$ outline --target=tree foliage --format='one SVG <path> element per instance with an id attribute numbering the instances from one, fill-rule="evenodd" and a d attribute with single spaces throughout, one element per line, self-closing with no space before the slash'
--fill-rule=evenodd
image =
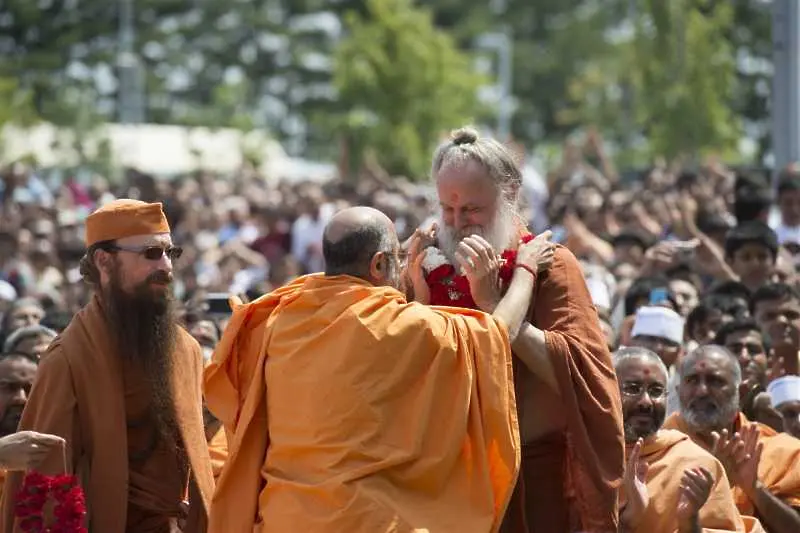
<path id="1" fill-rule="evenodd" d="M 389 168 L 418 175 L 427 165 L 427 152 L 440 133 L 468 119 L 489 118 L 474 103 L 475 84 L 493 82 L 474 78 L 470 56 L 493 54 L 479 48 L 480 36 L 508 28 L 513 42 L 513 93 L 517 104 L 511 129 L 516 140 L 530 144 L 559 140 L 575 129 L 592 123 L 620 147 L 667 155 L 732 147 L 745 126 L 748 136 L 759 137 L 762 156 L 768 149 L 771 53 L 770 14 L 761 0 L 506 0 L 505 12 L 496 14 L 485 0 L 134 0 L 135 51 L 142 60 L 147 122 L 266 129 L 285 143 L 292 154 L 331 159 L 337 155 L 339 134 L 348 137 L 354 158 L 370 145 Z M 119 2 L 103 0 L 3 0 L 0 11 L 0 120 L 44 120 L 63 126 L 117 120 L 119 105 Z"/>
<path id="2" fill-rule="evenodd" d="M 476 91 L 481 79 L 473 73 L 469 57 L 459 51 L 448 35 L 435 29 L 429 11 L 412 6 L 411 0 L 367 0 L 367 15 L 349 14 L 346 18 L 349 35 L 340 43 L 336 53 L 334 77 L 340 104 L 345 111 L 341 120 L 334 121 L 337 130 L 347 137 L 357 160 L 365 150 L 373 149 L 389 171 L 416 177 L 424 176 L 429 164 L 431 151 L 444 132 L 474 118 L 477 110 Z"/>

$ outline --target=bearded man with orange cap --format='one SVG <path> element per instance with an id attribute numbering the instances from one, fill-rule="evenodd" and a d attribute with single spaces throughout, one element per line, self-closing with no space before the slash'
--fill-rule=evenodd
<path id="1" fill-rule="evenodd" d="M 204 532 L 214 484 L 203 424 L 201 382 L 203 364 L 200 345 L 176 322 L 171 292 L 172 262 L 180 257 L 181 249 L 172 244 L 169 225 L 160 205 L 122 199 L 111 202 L 89 216 L 86 223 L 86 253 L 81 262 L 82 277 L 95 290 L 91 302 L 79 312 L 42 357 L 37 376 L 20 423 L 20 430 L 33 430 L 64 437 L 67 453 L 51 453 L 38 470 L 47 475 L 70 473 L 78 475 L 86 496 L 88 530 L 98 532 L 157 533 Z M 0 532 L 21 531 L 14 517 L 14 504 L 24 473 L 9 474 L 3 493 Z"/>

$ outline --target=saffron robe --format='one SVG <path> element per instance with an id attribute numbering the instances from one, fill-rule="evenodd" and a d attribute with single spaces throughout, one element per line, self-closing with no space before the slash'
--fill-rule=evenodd
<path id="1" fill-rule="evenodd" d="M 212 502 L 210 533 L 284 533 L 292 530 L 307 533 L 409 533 L 413 531 L 474 533 L 496 532 L 507 505 L 519 468 L 519 445 L 509 341 L 505 328 L 489 315 L 469 310 L 430 307 L 405 301 L 403 294 L 389 287 L 375 287 L 353 277 L 312 275 L 300 279 L 248 305 L 235 305 L 233 315 L 204 377 L 207 406 L 224 425 L 229 437 L 229 455 Z"/>
<path id="2" fill-rule="evenodd" d="M 708 499 L 699 512 L 699 523 L 704 533 L 746 532 L 743 521 L 736 507 L 728 479 L 721 463 L 707 451 L 691 441 L 689 437 L 679 431 L 662 429 L 655 435 L 645 440 L 641 452 L 641 459 L 649 465 L 646 482 L 650 498 L 649 504 L 639 525 L 633 533 L 674 533 L 679 529 L 675 512 L 679 504 L 681 479 L 686 470 L 703 467 L 713 475 L 714 482 Z M 622 493 L 621 500 L 625 501 L 626 496 Z"/>
<path id="3" fill-rule="evenodd" d="M 570 533 L 575 532 L 616 533 L 618 525 L 618 494 L 625 468 L 625 449 L 619 388 L 607 344 L 579 262 L 568 249 L 557 245 L 554 261 L 550 268 L 537 276 L 529 317 L 530 323 L 544 332 L 548 354 L 553 365 L 559 389 L 559 395 L 552 391 L 515 358 L 516 397 L 523 444 L 521 474 L 502 529 L 503 533 Z M 533 439 L 526 438 L 525 425 L 531 416 L 544 416 L 557 430 Z"/>
<path id="4" fill-rule="evenodd" d="M 31 430 L 60 436 L 66 439 L 67 470 L 79 476 L 87 499 L 87 526 L 90 532 L 126 532 L 130 485 L 125 388 L 120 358 L 115 355 L 99 298 L 95 298 L 75 316 L 66 330 L 54 340 L 41 362 L 20 423 L 20 430 Z M 171 381 L 174 393 L 176 417 L 191 472 L 183 484 L 188 486 L 190 509 L 185 533 L 204 533 L 214 484 L 203 427 L 201 386 L 202 360 L 200 347 L 188 333 L 181 329 L 177 337 Z M 3 492 L 0 532 L 15 532 L 14 501 L 24 475 L 21 471 L 8 474 Z M 59 449 L 45 460 L 39 470 L 50 475 L 63 473 L 64 463 Z"/>
<path id="5" fill-rule="evenodd" d="M 800 441 L 787 434 L 777 432 L 768 426 L 758 423 L 759 442 L 763 444 L 763 450 L 758 470 L 758 476 L 759 480 L 769 492 L 789 505 L 796 508 L 800 508 Z M 678 430 L 690 436 L 697 444 L 710 451 L 710 444 L 690 429 L 681 415 L 677 413 L 667 418 L 664 426 Z M 742 515 L 758 517 L 754 505 L 740 488 L 734 486 L 734 495 L 737 506 Z M 734 424 L 734 431 L 738 431 L 743 426 L 751 422 L 740 412 Z"/>

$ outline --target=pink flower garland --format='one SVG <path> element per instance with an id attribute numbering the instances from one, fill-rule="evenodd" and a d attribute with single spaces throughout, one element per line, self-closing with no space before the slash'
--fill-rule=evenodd
<path id="1" fill-rule="evenodd" d="M 15 507 L 15 515 L 20 521 L 20 528 L 27 533 L 87 533 L 87 528 L 83 526 L 86 513 L 85 496 L 76 476 L 68 475 L 46 476 L 37 472 L 31 472 L 25 476 L 22 487 L 18 494 Z M 55 519 L 55 523 L 51 525 L 45 525 L 44 521 L 43 510 L 50 496 L 55 500 L 55 506 L 53 512 Z"/>
<path id="2" fill-rule="evenodd" d="M 430 304 L 434 305 L 478 309 L 471 295 L 468 279 L 463 275 L 456 275 L 456 269 L 452 264 L 446 263 L 434 268 L 426 274 L 426 280 L 430 290 Z M 504 292 L 510 283 L 516 262 L 517 250 L 504 250 L 501 255 L 501 263 L 499 275 Z M 522 237 L 522 242 L 526 243 L 532 240 L 533 236 L 529 234 Z"/>

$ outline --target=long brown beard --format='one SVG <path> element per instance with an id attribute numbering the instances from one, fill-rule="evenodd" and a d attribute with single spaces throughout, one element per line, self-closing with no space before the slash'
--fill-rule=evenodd
<path id="1" fill-rule="evenodd" d="M 154 292 L 151 286 L 153 282 L 171 281 L 170 275 L 164 272 L 155 272 L 130 293 L 122 289 L 119 268 L 114 269 L 109 286 L 103 290 L 102 297 L 112 335 L 118 352 L 125 363 L 141 367 L 143 371 L 152 400 L 150 407 L 152 417 L 160 433 L 168 443 L 177 445 L 180 441 L 175 412 L 174 395 L 171 381 L 173 358 L 177 335 L 177 319 L 173 301 L 169 291 L 161 295 Z"/>

